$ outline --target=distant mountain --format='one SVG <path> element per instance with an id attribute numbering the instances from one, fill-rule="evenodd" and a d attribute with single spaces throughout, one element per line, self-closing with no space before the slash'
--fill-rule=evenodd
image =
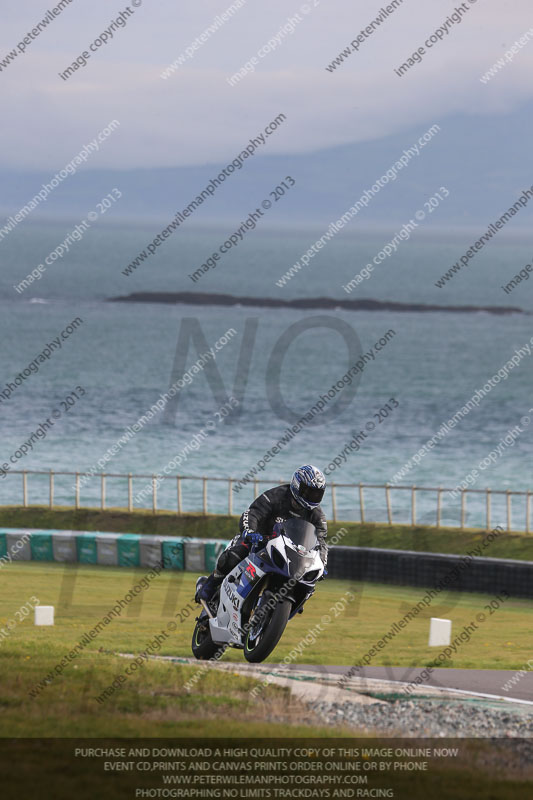
<path id="1" fill-rule="evenodd" d="M 464 115 L 433 120 L 441 129 L 399 175 L 396 181 L 385 186 L 358 215 L 353 225 L 400 225 L 409 219 L 443 185 L 451 192 L 433 213 L 426 215 L 425 225 L 447 226 L 486 225 L 510 206 L 524 189 L 533 185 L 533 158 L 531 150 L 532 115 L 528 107 L 512 115 Z M 360 197 L 432 124 L 427 124 L 381 140 L 354 144 L 301 155 L 268 156 L 268 143 L 236 170 L 198 210 L 187 224 L 226 223 L 246 218 L 269 194 L 289 174 L 297 183 L 268 210 L 268 222 L 282 224 L 328 223 L 336 219 Z M 32 214 L 32 218 L 82 218 L 115 186 L 124 194 L 108 218 L 167 222 L 179 210 L 184 209 L 236 154 L 230 153 L 224 164 L 158 169 L 116 170 L 85 170 L 64 180 Z M 14 213 L 31 199 L 55 172 L 24 173 L 2 170 L 0 174 L 0 208 L 4 217 Z M 524 229 L 531 226 L 533 202 L 512 221 L 512 229 Z"/>

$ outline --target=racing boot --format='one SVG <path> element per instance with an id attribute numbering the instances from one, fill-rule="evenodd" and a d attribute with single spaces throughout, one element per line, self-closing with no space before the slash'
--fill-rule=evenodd
<path id="1" fill-rule="evenodd" d="M 202 600 L 208 603 L 212 598 L 216 590 L 223 581 L 224 575 L 215 570 L 211 575 L 198 578 L 196 585 L 195 602 L 198 603 Z"/>

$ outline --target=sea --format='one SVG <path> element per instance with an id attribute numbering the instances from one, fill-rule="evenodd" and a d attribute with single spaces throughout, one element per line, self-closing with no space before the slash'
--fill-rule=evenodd
<path id="1" fill-rule="evenodd" d="M 157 482 L 157 507 L 177 510 L 177 474 L 191 477 L 181 480 L 182 510 L 228 512 L 228 481 L 202 481 L 202 477 L 240 479 L 255 468 L 259 490 L 289 479 L 295 467 L 307 462 L 328 470 L 328 482 L 337 484 L 335 513 L 339 520 L 360 519 L 358 484 L 428 487 L 417 493 L 417 522 L 435 525 L 438 489 L 449 490 L 463 484 L 478 490 L 525 491 L 533 488 L 531 477 L 533 425 L 532 356 L 524 349 L 533 335 L 533 317 L 526 313 L 361 311 L 127 302 L 110 302 L 110 298 L 141 292 L 190 292 L 286 299 L 320 297 L 463 306 L 515 306 L 533 312 L 533 280 L 523 280 L 507 295 L 501 287 L 533 260 L 529 242 L 506 235 L 489 244 L 441 289 L 434 284 L 478 238 L 471 230 L 416 232 L 348 295 L 343 288 L 381 249 L 394 231 L 344 229 L 337 234 L 282 288 L 275 283 L 327 229 L 319 226 L 255 229 L 194 283 L 189 276 L 227 239 L 227 228 L 182 226 L 129 276 L 121 272 L 161 230 L 155 223 L 96 224 L 20 292 L 15 287 L 56 249 L 75 225 L 71 221 L 35 222 L 27 220 L 0 241 L 1 420 L 0 503 L 22 503 L 22 477 L 16 470 L 27 470 L 28 503 L 48 502 L 50 484 L 48 471 L 80 473 L 80 505 L 101 504 L 101 473 L 143 475 L 133 479 L 134 506 L 152 508 L 151 477 L 167 470 L 169 477 Z M 471 410 L 420 455 L 420 448 L 518 353 L 522 353 Z M 389 519 L 384 488 L 364 489 L 365 519 L 377 521 Z M 410 521 L 412 491 L 392 488 L 389 497 L 393 522 Z M 129 481 L 122 476 L 106 478 L 106 505 L 125 507 Z M 486 495 L 468 494 L 465 519 L 468 525 L 486 525 Z M 74 501 L 74 475 L 54 476 L 54 503 L 70 506 Z M 460 497 L 441 491 L 440 523 L 456 525 L 460 515 Z M 232 512 L 245 510 L 257 488 L 251 482 L 232 490 Z M 492 495 L 490 524 L 507 524 L 506 495 Z M 512 497 L 512 526 L 525 526 L 525 497 Z M 135 424 L 177 382 L 175 397 L 135 429 Z M 286 430 L 311 410 L 323 396 L 323 405 L 291 437 Z M 215 359 L 203 365 L 201 354 L 221 340 Z M 331 491 L 324 500 L 328 517 L 333 515 Z M 71 335 L 61 340 L 61 333 L 76 319 Z"/>

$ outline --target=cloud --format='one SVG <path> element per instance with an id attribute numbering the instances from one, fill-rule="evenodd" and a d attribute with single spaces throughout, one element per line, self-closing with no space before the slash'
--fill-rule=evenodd
<path id="1" fill-rule="evenodd" d="M 400 79 L 394 72 L 445 19 L 454 7 L 423 6 L 407 0 L 332 74 L 324 69 L 379 12 L 380 3 L 365 1 L 354 11 L 352 0 L 321 1 L 274 51 L 259 62 L 257 70 L 233 87 L 226 82 L 302 6 L 298 1 L 274 0 L 262 8 L 251 0 L 195 52 L 193 58 L 166 81 L 159 75 L 232 1 L 184 2 L 182 10 L 166 0 L 155 6 L 143 5 L 124 29 L 66 82 L 57 77 L 108 23 L 112 15 L 107 4 L 97 0 L 89 14 L 74 2 L 28 50 L 1 73 L 4 118 L 11 121 L 4 133 L 0 164 L 5 167 L 54 169 L 62 165 L 102 128 L 115 117 L 122 125 L 91 161 L 90 168 L 172 166 L 225 161 L 280 112 L 287 114 L 287 123 L 269 141 L 264 153 L 303 153 L 352 142 L 382 138 L 418 124 L 423 128 L 452 114 L 509 114 L 532 98 L 533 41 L 486 86 L 479 79 L 516 39 L 532 27 L 529 0 L 509 3 L 510 13 L 502 12 L 502 0 L 479 0 L 449 33 Z M 1 59 L 20 39 L 20 34 L 40 17 L 38 13 L 18 8 L 2 33 Z"/>

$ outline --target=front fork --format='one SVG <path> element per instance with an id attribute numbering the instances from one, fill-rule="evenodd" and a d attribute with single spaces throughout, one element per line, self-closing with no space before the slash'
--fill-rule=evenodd
<path id="1" fill-rule="evenodd" d="M 262 596 L 268 589 L 270 582 L 271 575 L 267 574 L 262 580 L 260 588 L 260 593 L 257 598 L 257 602 L 254 602 L 252 614 L 249 614 L 247 608 L 245 613 L 246 621 L 242 620 L 242 610 L 241 613 L 242 627 L 239 632 L 244 636 L 248 633 L 253 623 L 253 619 L 258 609 L 258 605 L 261 601 Z"/>

